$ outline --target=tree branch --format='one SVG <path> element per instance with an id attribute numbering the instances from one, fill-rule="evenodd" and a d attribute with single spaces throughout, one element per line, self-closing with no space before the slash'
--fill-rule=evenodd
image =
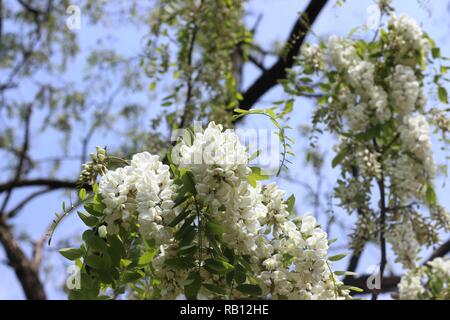
<path id="1" fill-rule="evenodd" d="M 14 238 L 10 228 L 5 224 L 4 220 L 0 217 L 0 242 L 5 249 L 8 262 L 14 270 L 17 277 L 24 291 L 26 298 L 32 300 L 45 300 L 46 296 L 43 285 L 40 280 L 38 270 L 33 263 L 26 256 Z"/>
<path id="2" fill-rule="evenodd" d="M 429 262 L 436 258 L 445 256 L 447 254 L 450 252 L 450 239 L 448 239 L 448 240 L 435 250 L 426 261 L 425 263 Z"/>
<path id="3" fill-rule="evenodd" d="M 364 290 L 363 294 L 364 293 L 371 293 L 374 291 L 367 288 L 367 281 L 370 275 L 362 275 L 358 277 L 345 277 L 344 284 L 358 287 Z M 387 292 L 395 290 L 397 286 L 401 279 L 401 276 L 392 275 L 391 276 L 387 276 L 383 278 L 383 285 L 379 291 L 380 292 Z M 436 258 L 444 256 L 450 252 L 450 239 L 449 239 L 433 252 L 430 256 L 423 264 L 424 266 L 428 262 Z"/>
<path id="4" fill-rule="evenodd" d="M 22 148 L 19 155 L 19 159 L 14 178 L 13 183 L 17 183 L 20 179 L 22 172 L 27 153 L 29 148 L 30 128 L 31 117 L 32 111 L 32 105 L 30 104 L 27 108 L 24 121 L 25 125 L 24 136 L 23 141 Z M 13 189 L 11 187 L 7 192 L 2 205 L 0 209 L 0 216 L 3 215 L 11 197 Z"/>
<path id="5" fill-rule="evenodd" d="M 0 184 L 0 193 L 3 192 L 8 191 L 12 189 L 24 187 L 29 187 L 46 186 L 55 188 L 59 188 L 76 189 L 76 181 L 60 180 L 56 179 L 44 178 L 38 178 L 36 179 L 25 180 L 13 181 L 7 182 L 3 184 Z"/>
<path id="6" fill-rule="evenodd" d="M 311 0 L 305 11 L 301 15 L 293 27 L 284 47 L 283 53 L 272 67 L 266 71 L 262 73 L 260 77 L 243 93 L 243 98 L 240 104 L 240 109 L 248 110 L 268 91 L 278 83 L 278 81 L 286 77 L 286 69 L 291 68 L 302 44 L 309 30 L 322 10 L 329 0 Z"/>

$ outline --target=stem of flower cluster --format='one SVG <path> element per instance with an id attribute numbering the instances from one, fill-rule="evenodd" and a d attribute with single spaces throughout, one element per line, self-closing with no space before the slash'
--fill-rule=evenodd
<path id="1" fill-rule="evenodd" d="M 199 256 L 198 268 L 200 273 L 202 261 L 202 243 L 201 224 L 201 215 L 199 207 L 196 199 L 194 199 L 197 213 L 198 225 L 198 232 Z"/>
<path id="2" fill-rule="evenodd" d="M 382 158 L 380 162 L 381 168 L 381 173 L 380 178 L 376 179 L 380 194 L 380 200 L 379 205 L 380 211 L 379 230 L 380 252 L 381 250 L 380 267 L 379 271 L 380 283 L 380 288 L 375 289 L 372 294 L 372 300 L 377 300 L 379 292 L 380 292 L 383 284 L 383 276 L 387 261 L 386 254 L 385 224 L 386 222 L 386 213 L 387 211 L 385 199 L 385 183 L 383 167 Z M 380 152 L 376 140 L 373 141 L 376 151 Z"/>

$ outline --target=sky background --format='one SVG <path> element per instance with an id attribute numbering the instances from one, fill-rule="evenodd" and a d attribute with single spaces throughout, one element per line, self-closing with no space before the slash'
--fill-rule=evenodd
<path id="1" fill-rule="evenodd" d="M 263 14 L 255 37 L 257 42 L 269 49 L 275 41 L 284 41 L 299 14 L 309 1 L 293 0 L 250 0 L 247 6 L 250 13 L 246 21 L 251 27 L 258 15 Z M 134 54 L 142 45 L 142 39 L 146 32 L 129 26 L 125 28 L 92 27 L 82 18 L 81 30 L 76 30 L 80 39 L 81 53 L 71 64 L 68 71 L 64 76 L 76 82 L 82 81 L 82 70 L 88 49 L 96 46 L 98 38 L 110 36 L 114 39 L 113 45 L 124 54 Z M 450 56 L 450 48 L 448 39 L 449 25 L 449 9 L 447 0 L 396 0 L 393 4 L 398 14 L 405 13 L 416 19 L 425 31 L 429 33 L 441 48 L 443 55 Z M 345 35 L 354 28 L 366 24 L 370 13 L 369 7 L 374 3 L 370 0 L 349 0 L 341 7 L 335 6 L 332 0 L 323 11 L 313 27 L 314 34 L 308 37 L 308 41 L 317 42 L 317 37 L 324 39 L 333 34 Z M 69 265 L 56 251 L 65 239 L 77 239 L 84 228 L 76 215 L 70 216 L 58 227 L 51 247 L 47 249 L 46 259 L 43 263 L 43 275 L 49 299 L 65 299 L 65 294 L 60 290 L 67 275 L 64 269 Z M 55 212 L 60 212 L 62 200 L 69 201 L 68 193 L 54 192 L 38 198 L 26 207 L 14 221 L 17 235 L 25 231 L 34 239 L 41 237 L 51 221 Z M 307 99 L 297 99 L 290 123 L 294 129 L 289 134 L 297 139 L 293 150 L 297 154 L 289 168 L 289 176 L 301 182 L 314 182 L 315 178 L 310 168 L 305 167 L 303 150 L 310 142 L 298 135 L 297 127 L 302 124 L 310 124 L 314 101 Z M 0 263 L 0 299 L 23 299 L 24 295 L 11 268 Z M 60 143 L 59 137 L 50 132 L 33 138 L 34 156 L 39 159 L 53 156 Z M 330 164 L 334 153 L 331 148 L 336 141 L 333 137 L 325 135 L 320 138 L 320 146 L 327 154 L 327 165 L 324 171 L 326 178 L 323 191 L 331 191 L 338 174 L 337 170 L 332 170 Z M 311 204 L 306 198 L 306 190 L 297 183 L 291 183 L 285 179 L 277 179 L 281 186 L 297 197 L 296 209 L 301 214 L 313 210 Z M 358 271 L 364 274 L 371 265 L 378 263 L 379 257 L 378 247 L 370 245 L 365 252 Z M 339 241 L 332 246 L 336 253 L 347 252 L 342 246 L 348 241 L 348 231 L 342 231 L 337 225 L 331 228 L 330 238 L 338 237 Z M 271 108 L 272 102 L 286 97 L 281 88 L 277 87 L 264 96 L 255 108 Z M 436 189 L 440 203 L 450 209 L 449 187 L 444 185 L 441 177 L 437 179 Z M 240 128 L 272 128 L 271 123 L 255 115 L 240 124 Z M 100 131 L 92 140 L 88 150 L 94 150 L 96 145 L 115 145 L 117 141 Z M 79 161 L 64 163 L 61 171 L 63 176 L 72 179 L 79 171 Z M 249 66 L 245 71 L 244 89 L 260 74 L 256 68 Z M 445 163 L 445 156 L 435 142 L 435 158 L 438 163 Z M 158 113 L 157 101 L 148 101 L 151 106 L 146 120 Z M 340 213 L 335 206 L 337 216 L 346 224 L 350 224 L 354 219 Z M 26 193 L 22 191 L 13 193 L 12 206 L 19 201 Z M 76 154 L 80 147 L 79 141 L 74 141 L 68 154 Z M 335 270 L 344 270 L 348 262 L 344 260 L 335 264 Z M 388 269 L 397 272 L 402 269 L 391 260 Z M 131 98 L 146 103 L 148 95 L 138 95 Z M 318 218 L 322 224 L 326 224 L 327 217 L 323 213 Z M 5 258 L 3 248 L 0 251 L 0 262 L 4 262 Z M 429 104 L 435 103 L 435 99 L 429 98 Z M 421 257 L 427 257 L 428 252 L 424 252 Z M 46 280 L 45 271 L 50 271 Z M 121 99 L 132 99 L 124 95 Z M 269 58 L 266 65 L 272 65 Z M 159 95 L 164 98 L 164 91 Z M 71 1 L 76 5 L 78 1 Z M 22 94 L 26 94 L 26 88 Z"/>

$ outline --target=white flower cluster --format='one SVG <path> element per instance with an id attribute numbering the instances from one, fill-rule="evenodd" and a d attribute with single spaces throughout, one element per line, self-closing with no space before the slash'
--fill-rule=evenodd
<path id="1" fill-rule="evenodd" d="M 388 158 L 386 161 L 386 169 L 396 189 L 396 193 L 400 199 L 405 200 L 412 197 L 423 199 L 426 190 L 425 185 L 434 178 L 436 171 L 436 165 L 432 156 L 432 146 L 429 134 L 429 126 L 427 121 L 424 116 L 419 114 L 414 116 L 407 116 L 403 118 L 403 122 L 398 129 L 402 145 L 401 153 L 395 158 Z"/>
<path id="2" fill-rule="evenodd" d="M 156 243 L 162 243 L 171 238 L 171 232 L 170 228 L 164 226 L 164 222 L 166 223 L 175 217 L 173 197 L 175 193 L 175 186 L 170 176 L 168 165 L 163 165 L 158 156 L 144 152 L 134 155 L 129 166 L 117 169 L 113 171 L 108 171 L 101 177 L 98 190 L 106 207 L 104 211 L 108 233 L 112 234 L 117 233 L 119 224 L 126 225 L 136 210 L 138 214 L 137 218 L 140 225 L 140 231 L 145 238 L 156 240 Z"/>
<path id="3" fill-rule="evenodd" d="M 432 209 L 429 221 L 421 223 L 410 214 L 406 214 L 405 219 L 397 212 L 412 202 L 432 204 L 433 200 L 432 187 L 437 167 L 433 158 L 429 121 L 434 121 L 446 127 L 444 122 L 426 111 L 426 99 L 424 93 L 425 74 L 424 69 L 430 50 L 430 40 L 413 19 L 406 16 L 395 17 L 386 1 L 380 4 L 391 17 L 388 24 L 388 30 L 379 30 L 378 36 L 370 43 L 333 36 L 329 38 L 326 48 L 326 56 L 332 68 L 324 73 L 329 82 L 323 88 L 328 96 L 327 103 L 320 103 L 315 116 L 326 124 L 331 132 L 340 134 L 340 142 L 335 146 L 336 158 L 342 169 L 342 175 L 335 189 L 335 195 L 341 202 L 341 206 L 350 212 L 357 210 L 375 221 L 367 220 L 367 226 L 358 225 L 354 235 L 355 247 L 360 247 L 359 238 L 364 240 L 373 236 L 380 232 L 378 209 L 370 210 L 376 202 L 371 198 L 375 180 L 388 199 L 390 208 L 395 208 L 388 214 L 390 226 L 386 226 L 386 235 L 399 261 L 407 268 L 414 268 L 420 246 L 433 244 L 438 237 L 434 233 L 433 229 L 445 228 L 450 222 L 446 214 L 437 213 L 435 218 Z"/>
<path id="4" fill-rule="evenodd" d="M 365 60 L 358 56 L 353 42 L 347 39 L 342 39 L 335 36 L 331 36 L 328 42 L 328 51 L 331 63 L 347 82 L 351 90 L 347 90 L 343 97 L 344 101 L 341 100 L 342 95 L 339 96 L 339 101 L 335 101 L 342 109 L 342 103 L 344 103 L 344 114 L 348 121 L 350 128 L 356 132 L 364 132 L 371 124 L 382 123 L 386 122 L 391 116 L 391 112 L 388 106 L 388 94 L 383 88 L 375 83 L 375 66 L 371 61 Z"/>
<path id="5" fill-rule="evenodd" d="M 413 228 L 412 221 L 404 219 L 406 220 L 402 222 L 397 223 L 389 228 L 389 232 L 386 233 L 386 240 L 392 245 L 392 249 L 396 256 L 396 262 L 400 262 L 405 268 L 410 269 L 414 268 L 416 265 L 417 256 L 420 251 L 420 245 L 417 240 Z"/>
<path id="6" fill-rule="evenodd" d="M 419 299 L 419 296 L 423 294 L 425 290 L 422 283 L 422 273 L 419 269 L 419 271 L 409 272 L 402 276 L 400 283 L 398 284 L 399 292 L 399 298 L 402 300 L 415 300 Z"/>
<path id="7" fill-rule="evenodd" d="M 274 183 L 265 186 L 263 192 L 264 198 L 263 202 L 268 208 L 267 227 L 273 227 L 272 231 L 273 239 L 267 240 L 267 250 L 262 264 L 263 269 L 259 276 L 265 294 L 277 298 L 304 299 L 336 299 L 334 280 L 338 283 L 331 272 L 329 263 L 326 259 L 328 248 L 327 234 L 317 226 L 316 219 L 310 215 L 306 215 L 295 222 L 287 219 L 288 215 L 286 209 L 287 205 L 283 202 L 285 191 L 279 190 Z"/>
<path id="8" fill-rule="evenodd" d="M 406 300 L 416 300 L 425 298 L 434 299 L 448 299 L 450 298 L 448 290 L 450 289 L 450 260 L 445 258 L 437 257 L 423 266 L 410 271 L 403 276 L 398 286 L 399 290 L 399 299 Z"/>
<path id="9" fill-rule="evenodd" d="M 288 218 L 287 205 L 285 201 L 285 192 L 278 189 L 274 183 L 262 187 L 259 183 L 254 188 L 246 179 L 252 171 L 248 166 L 248 155 L 245 149 L 240 143 L 236 134 L 231 130 L 222 131 L 222 126 L 212 123 L 202 132 L 196 132 L 192 145 L 184 145 L 180 150 L 182 163 L 194 173 L 196 188 L 200 197 L 208 207 L 212 218 L 223 226 L 224 230 L 223 240 L 237 254 L 250 255 L 253 267 L 262 286 L 265 296 L 294 299 L 335 299 L 335 285 L 340 282 L 335 278 L 327 264 L 328 241 L 326 233 L 317 226 L 315 219 L 311 216 L 302 217 L 298 226 Z M 198 154 L 211 161 L 200 163 L 192 163 L 193 156 Z M 207 155 L 211 150 L 215 150 L 216 158 Z M 233 161 L 224 161 L 226 153 Z M 287 256 L 291 257 L 289 261 L 285 261 Z M 268 232 L 274 237 L 269 239 Z"/>
<path id="10" fill-rule="evenodd" d="M 267 208 L 261 203 L 260 186 L 252 187 L 247 180 L 247 176 L 253 171 L 247 166 L 249 156 L 245 148 L 240 142 L 234 131 L 229 129 L 223 132 L 222 126 L 211 122 L 204 131 L 196 132 L 194 140 L 191 146 L 185 144 L 180 148 L 181 164 L 193 172 L 199 198 L 209 206 L 212 217 L 225 227 L 224 239 L 239 252 L 247 254 L 255 250 L 257 236 L 261 226 L 259 220 L 267 214 Z"/>
<path id="11" fill-rule="evenodd" d="M 323 69 L 324 65 L 324 60 L 322 52 L 319 46 L 315 44 L 305 44 L 301 49 L 301 57 L 303 58 L 304 62 L 305 65 L 310 68 L 314 71 Z"/>
<path id="12" fill-rule="evenodd" d="M 327 258 L 328 250 L 327 234 L 318 226 L 314 217 L 308 215 L 295 221 L 289 218 L 284 191 L 278 189 L 274 183 L 263 187 L 260 183 L 251 185 L 248 180 L 253 171 L 248 165 L 249 157 L 245 147 L 241 144 L 236 133 L 212 122 L 205 130 L 196 130 L 192 143 L 181 143 L 178 150 L 179 170 L 187 170 L 192 173 L 195 183 L 195 201 L 186 205 L 183 209 L 173 204 L 179 188 L 172 178 L 168 166 L 162 164 L 158 157 L 145 152 L 134 155 L 128 166 L 107 172 L 101 178 L 98 190 L 106 207 L 104 213 L 109 233 L 117 233 L 119 225 L 126 227 L 132 223 L 136 223 L 143 238 L 153 240 L 159 249 L 152 261 L 153 273 L 160 282 L 158 294 L 165 299 L 174 299 L 183 293 L 183 283 L 188 282 L 189 270 L 172 266 L 168 261 L 176 259 L 179 246 L 174 232 L 179 229 L 168 226 L 180 213 L 191 208 L 197 212 L 197 223 L 207 228 L 208 220 L 219 224 L 223 230 L 222 240 L 224 245 L 238 257 L 249 257 L 252 274 L 263 290 L 263 297 L 294 299 L 334 299 L 348 296 L 348 292 L 337 288 L 340 283 L 332 272 Z M 199 268 L 202 281 L 222 287 L 226 285 L 223 278 L 202 268 L 209 251 L 199 248 L 192 262 Z M 197 231 L 197 245 L 207 247 L 212 241 L 203 232 Z M 198 293 L 201 298 L 214 298 L 214 293 L 204 289 Z M 244 296 L 237 290 L 229 290 L 230 298 L 240 298 Z"/>
<path id="13" fill-rule="evenodd" d="M 377 160 L 379 156 L 379 152 L 373 152 L 367 148 L 362 151 L 357 152 L 356 157 L 356 161 L 364 176 L 370 177 L 374 177 L 379 178 L 381 175 L 381 163 Z"/>
<path id="14" fill-rule="evenodd" d="M 450 260 L 439 257 L 440 258 L 436 258 L 428 263 L 428 264 L 431 268 L 432 269 L 434 274 L 441 278 L 446 279 L 450 279 Z"/>
<path id="15" fill-rule="evenodd" d="M 357 54 L 355 43 L 348 39 L 341 39 L 332 35 L 328 43 L 328 51 L 331 64 L 336 68 L 342 79 L 334 98 L 330 100 L 332 108 L 346 119 L 350 130 L 356 133 L 361 133 L 376 125 L 381 125 L 391 120 L 395 120 L 398 124 L 397 133 L 402 146 L 400 151 L 394 156 L 385 156 L 383 166 L 392 182 L 397 194 L 402 201 L 414 197 L 424 199 L 424 186 L 434 177 L 436 169 L 432 156 L 429 127 L 427 121 L 423 115 L 414 113 L 423 111 L 426 100 L 424 96 L 422 86 L 411 65 L 411 59 L 407 60 L 397 59 L 394 63 L 394 67 L 390 68 L 390 75 L 383 74 L 377 75 L 378 70 L 372 57 Z M 406 16 L 397 17 L 392 15 L 389 23 L 390 33 L 392 42 L 412 50 L 426 51 L 429 41 L 414 20 Z M 379 165 L 376 157 L 372 153 L 356 159 L 363 160 L 358 162 L 361 168 L 375 178 L 379 172 Z M 361 151 L 353 150 L 358 154 L 362 152 L 367 153 L 367 148 Z"/>
<path id="16" fill-rule="evenodd" d="M 393 40 L 396 47 L 401 48 L 403 52 L 413 50 L 418 50 L 427 49 L 429 45 L 429 41 L 424 36 L 424 34 L 421 28 L 414 19 L 406 15 L 400 15 L 398 18 L 396 15 L 392 15 L 388 23 L 388 27 L 394 32 Z"/>
<path id="17" fill-rule="evenodd" d="M 402 116 L 408 115 L 415 111 L 416 107 L 416 103 L 419 97 L 419 93 L 421 89 L 413 70 L 411 67 L 398 64 L 400 65 L 396 65 L 394 72 L 389 79 L 390 89 L 390 94 L 391 104 L 395 106 L 396 112 Z"/>

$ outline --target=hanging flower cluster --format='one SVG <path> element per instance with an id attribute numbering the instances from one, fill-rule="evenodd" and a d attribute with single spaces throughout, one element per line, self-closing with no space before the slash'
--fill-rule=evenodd
<path id="1" fill-rule="evenodd" d="M 421 299 L 446 300 L 450 299 L 450 260 L 442 258 L 436 258 L 423 266 L 410 271 L 403 276 L 398 286 L 399 290 L 398 298 L 404 300 L 417 300 Z"/>
<path id="2" fill-rule="evenodd" d="M 126 166 L 104 171 L 91 199 L 86 196 L 85 213 L 79 213 L 84 222 L 92 228 L 83 233 L 83 245 L 78 249 L 64 249 L 60 252 L 81 267 L 81 289 L 71 291 L 71 298 L 95 298 L 112 290 L 115 294 L 126 292 L 135 298 L 172 299 L 182 296 L 192 299 L 234 298 L 313 299 L 339 299 L 349 297 L 349 288 L 343 286 L 331 269 L 331 262 L 343 256 L 328 257 L 329 244 L 327 236 L 312 216 L 296 217 L 293 213 L 294 198 L 285 199 L 285 193 L 273 183 L 264 186 L 258 181 L 265 178 L 258 168 L 248 167 L 249 155 L 233 130 L 223 130 L 221 125 L 210 123 L 206 129 L 195 129 L 192 141 L 180 141 L 169 153 L 168 165 L 162 163 L 158 157 L 146 152 L 135 154 Z"/>
<path id="3" fill-rule="evenodd" d="M 289 74 L 285 89 L 288 93 L 299 95 L 314 93 L 306 89 L 313 80 L 304 76 L 305 73 L 323 75 L 326 80 L 317 84 L 321 90 L 318 109 L 314 112 L 313 123 L 320 133 L 319 125 L 324 124 L 329 131 L 338 135 L 340 142 L 335 146 L 336 156 L 333 160 L 333 167 L 340 165 L 343 172 L 334 191 L 343 208 L 350 212 L 358 212 L 358 222 L 353 237 L 353 247 L 357 250 L 362 248 L 364 242 L 379 238 L 380 231 L 389 235 L 386 240 L 391 243 L 398 260 L 407 268 L 414 268 L 420 246 L 436 243 L 438 239 L 438 231 L 444 229 L 449 230 L 450 215 L 437 204 L 433 183 L 438 169 L 433 157 L 429 123 L 435 124 L 444 134 L 449 129 L 446 115 L 433 109 L 427 111 L 424 93 L 428 63 L 440 59 L 439 50 L 413 19 L 404 15 L 398 17 L 389 11 L 387 28 L 380 27 L 372 41 L 356 40 L 331 36 L 328 42 L 319 46 L 305 45 L 297 64 L 303 77 L 294 69 Z M 440 83 L 445 68 L 432 78 L 438 89 L 438 97 L 443 103 L 447 103 L 447 93 Z M 426 216 L 418 213 L 422 205 L 426 206 L 430 214 Z M 374 200 L 374 194 L 380 195 L 380 201 Z M 374 203 L 381 204 L 373 209 Z"/>

